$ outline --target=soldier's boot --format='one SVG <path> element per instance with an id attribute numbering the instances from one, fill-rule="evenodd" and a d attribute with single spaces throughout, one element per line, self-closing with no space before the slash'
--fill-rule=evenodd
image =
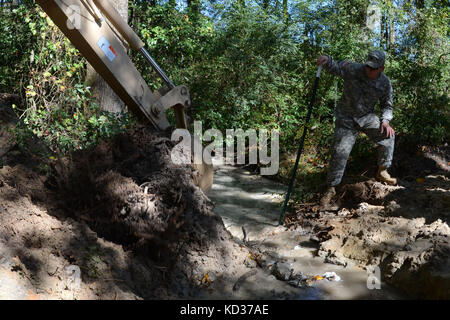
<path id="1" fill-rule="evenodd" d="M 336 193 L 335 187 L 328 187 L 328 188 L 325 193 L 320 200 L 319 205 L 319 209 L 323 211 L 335 211 L 339 209 L 339 205 L 333 201 L 333 197 L 337 194 Z"/>
<path id="2" fill-rule="evenodd" d="M 376 174 L 376 179 L 381 182 L 384 182 L 390 185 L 396 185 L 397 183 L 397 179 L 390 176 L 391 175 L 387 172 L 387 168 L 379 165 L 377 175 Z"/>

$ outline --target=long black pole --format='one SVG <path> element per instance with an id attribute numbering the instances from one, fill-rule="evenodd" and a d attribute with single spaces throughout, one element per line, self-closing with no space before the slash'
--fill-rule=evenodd
<path id="1" fill-rule="evenodd" d="M 303 148 L 304 142 L 306 135 L 309 123 L 311 116 L 317 90 L 321 71 L 322 69 L 322 65 L 320 65 L 317 71 L 312 94 L 305 123 L 297 155 L 295 164 L 292 172 L 292 176 L 289 185 L 288 189 L 284 203 L 280 217 L 278 225 L 282 225 L 284 216 L 294 184 L 300 158 Z"/>

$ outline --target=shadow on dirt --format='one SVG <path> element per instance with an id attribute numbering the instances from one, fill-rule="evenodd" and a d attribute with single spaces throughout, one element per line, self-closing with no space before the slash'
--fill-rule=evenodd
<path id="1" fill-rule="evenodd" d="M 68 296 L 66 268 L 71 264 L 80 268 L 82 283 L 75 299 L 153 299 L 194 298 L 211 280 L 206 275 L 229 284 L 247 270 L 243 262 L 249 252 L 235 244 L 220 218 L 212 211 L 213 205 L 206 195 L 194 185 L 193 178 L 196 173 L 192 166 L 175 166 L 169 158 L 174 144 L 167 133 L 156 133 L 146 126 L 140 126 L 127 134 L 120 135 L 91 149 L 77 152 L 66 158 L 52 159 L 29 159 L 14 146 L 9 147 L 0 170 L 0 240 L 7 247 L 0 254 L 11 258 L 10 269 L 22 273 L 25 281 L 31 282 L 43 298 L 68 299 L 75 298 Z"/>

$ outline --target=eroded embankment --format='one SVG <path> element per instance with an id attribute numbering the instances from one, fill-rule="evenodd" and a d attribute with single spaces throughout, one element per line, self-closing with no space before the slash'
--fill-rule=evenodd
<path id="1" fill-rule="evenodd" d="M 310 227 L 316 234 L 316 239 L 320 244 L 318 253 L 325 261 L 341 265 L 353 263 L 366 268 L 378 267 L 383 280 L 399 288 L 412 297 L 443 299 L 450 299 L 450 246 L 449 239 L 450 199 L 448 153 L 448 146 L 440 150 L 423 148 L 422 152 L 403 155 L 392 171 L 400 177 L 398 186 L 388 186 L 370 179 L 361 182 L 345 184 L 338 192 L 336 198 L 342 208 L 337 212 L 320 212 L 317 206 L 298 206 L 296 215 L 290 218 L 291 223 Z"/>
<path id="2" fill-rule="evenodd" d="M 178 166 L 171 163 L 170 154 L 173 144 L 165 133 L 156 133 L 148 127 L 142 126 L 91 149 L 78 152 L 66 158 L 33 160 L 25 157 L 12 142 L 7 146 L 0 174 L 0 265 L 1 273 L 0 296 L 4 298 L 55 299 L 110 299 L 195 298 L 202 289 L 210 284 L 213 278 L 216 282 L 233 283 L 249 270 L 243 263 L 250 252 L 235 243 L 224 227 L 221 219 L 213 211 L 213 204 L 194 183 L 195 170 L 190 166 Z M 71 286 L 74 274 L 67 274 L 79 267 L 81 282 L 78 290 Z M 10 107 L 11 102 L 3 99 L 1 105 L 4 110 Z"/>

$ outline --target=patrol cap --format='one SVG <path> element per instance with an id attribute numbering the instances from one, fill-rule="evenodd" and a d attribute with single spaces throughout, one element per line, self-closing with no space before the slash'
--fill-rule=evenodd
<path id="1" fill-rule="evenodd" d="M 370 52 L 369 52 L 365 65 L 375 69 L 377 69 L 383 66 L 385 62 L 386 54 L 383 52 L 379 50 L 374 50 Z"/>

